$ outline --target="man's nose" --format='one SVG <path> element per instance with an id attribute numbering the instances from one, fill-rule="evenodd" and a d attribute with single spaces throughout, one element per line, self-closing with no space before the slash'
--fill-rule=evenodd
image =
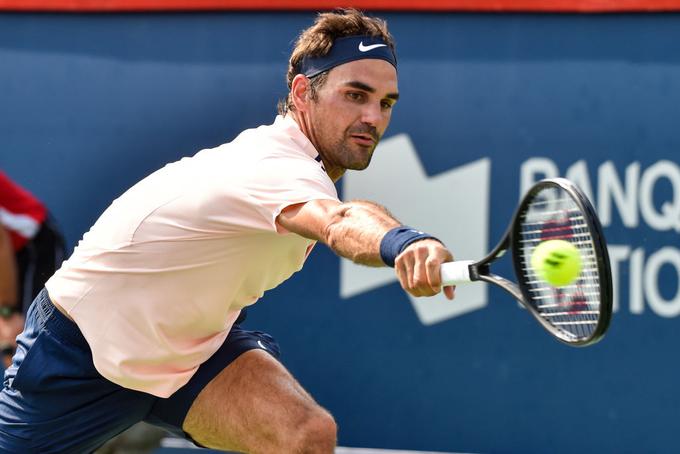
<path id="1" fill-rule="evenodd" d="M 366 124 L 377 127 L 380 122 L 382 118 L 382 112 L 379 104 L 371 104 L 364 105 L 361 121 Z"/>

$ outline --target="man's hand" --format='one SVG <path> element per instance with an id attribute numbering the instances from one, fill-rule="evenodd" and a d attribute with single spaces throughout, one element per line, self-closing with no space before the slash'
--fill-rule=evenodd
<path id="1" fill-rule="evenodd" d="M 403 289 L 415 297 L 428 296 L 433 296 L 442 290 L 440 267 L 442 263 L 453 261 L 453 255 L 438 240 L 426 239 L 411 243 L 395 260 L 395 270 Z M 446 296 L 450 300 L 454 298 L 455 286 L 448 286 L 443 289 Z"/>
<path id="2" fill-rule="evenodd" d="M 23 330 L 25 321 L 23 314 L 17 312 L 12 314 L 7 318 L 0 318 L 0 349 L 5 350 L 11 349 L 12 353 L 16 347 L 16 338 Z M 2 358 L 6 369 L 11 363 L 11 355 L 5 353 Z"/>

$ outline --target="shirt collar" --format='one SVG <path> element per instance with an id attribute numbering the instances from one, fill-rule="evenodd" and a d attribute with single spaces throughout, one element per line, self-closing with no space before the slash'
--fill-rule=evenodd
<path id="1" fill-rule="evenodd" d="M 277 115 L 274 125 L 290 136 L 293 141 L 309 156 L 321 163 L 320 155 L 307 136 L 303 133 L 295 120 L 289 116 L 284 117 L 280 115 Z"/>

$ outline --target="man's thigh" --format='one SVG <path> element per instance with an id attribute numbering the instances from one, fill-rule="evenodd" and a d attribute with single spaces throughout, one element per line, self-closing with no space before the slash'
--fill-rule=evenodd
<path id="1" fill-rule="evenodd" d="M 195 441 L 207 447 L 248 452 L 306 452 L 304 446 L 314 446 L 309 452 L 332 452 L 335 445 L 335 425 L 330 415 L 315 402 L 312 398 L 277 360 L 263 350 L 252 350 L 243 354 L 215 377 L 200 393 L 191 407 L 184 422 L 183 428 Z"/>

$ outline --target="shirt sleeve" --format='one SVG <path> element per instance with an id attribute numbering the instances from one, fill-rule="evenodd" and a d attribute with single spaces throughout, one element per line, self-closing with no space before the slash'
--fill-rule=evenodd
<path id="1" fill-rule="evenodd" d="M 283 209 L 291 205 L 307 202 L 313 200 L 338 200 L 336 188 L 331 180 L 318 162 L 306 155 L 301 156 L 270 157 L 261 161 L 252 179 L 247 180 L 245 191 L 257 207 L 260 214 L 271 228 L 276 231 L 276 219 Z"/>

